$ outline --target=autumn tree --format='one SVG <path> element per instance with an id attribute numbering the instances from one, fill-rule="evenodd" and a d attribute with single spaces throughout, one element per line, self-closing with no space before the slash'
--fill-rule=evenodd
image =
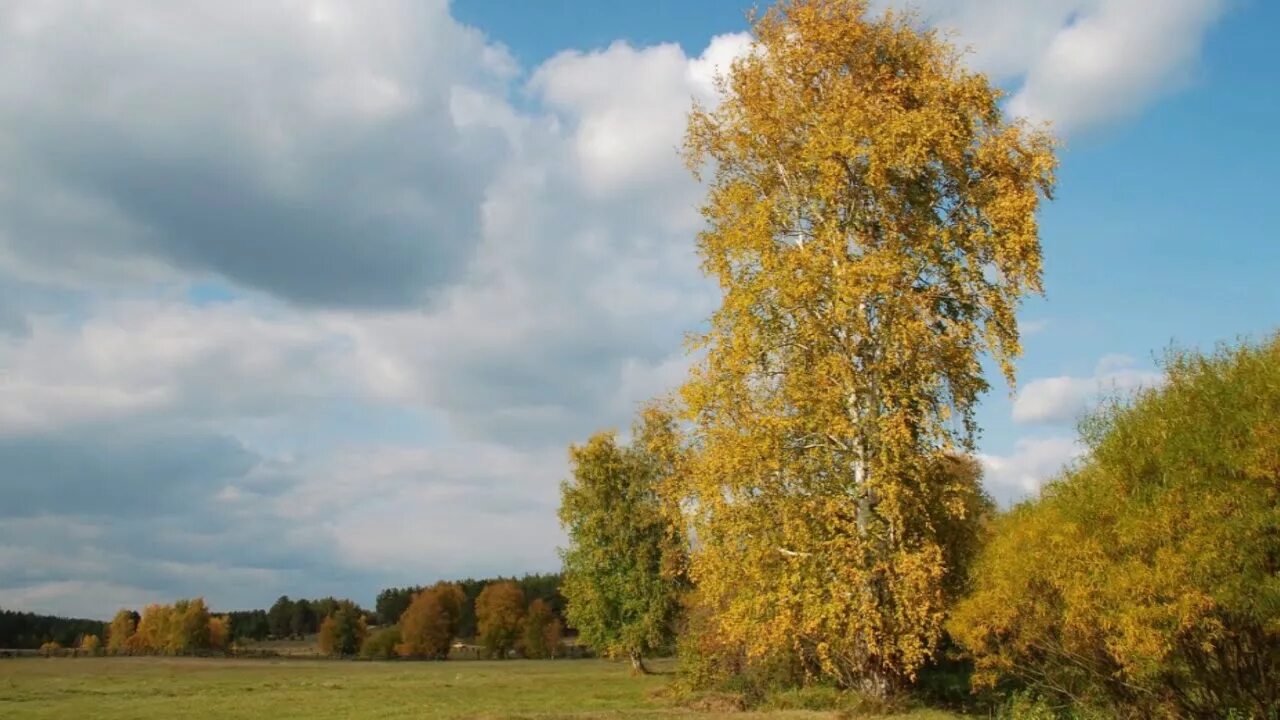
<path id="1" fill-rule="evenodd" d="M 96 634 L 86 634 L 82 638 L 78 648 L 81 653 L 92 656 L 99 654 L 101 647 L 101 640 Z"/>
<path id="2" fill-rule="evenodd" d="M 949 627 L 954 637 L 975 654 L 979 685 L 1014 679 L 1053 701 L 1093 707 L 1098 716 L 1158 718 L 1268 717 L 1280 707 L 1280 422 L 1280 334 L 1264 342 L 1207 354 L 1174 352 L 1165 363 L 1165 384 L 1142 391 L 1129 401 L 1110 403 L 1081 426 L 1086 458 L 1044 489 L 1040 498 L 1017 507 L 997 521 L 993 537 L 978 557 L 971 595 L 957 607 Z"/>
<path id="3" fill-rule="evenodd" d="M 338 601 L 335 611 L 323 620 L 318 630 L 317 644 L 320 652 L 327 655 L 340 656 L 354 655 L 359 652 L 368 632 L 367 623 L 364 612 L 349 600 Z"/>
<path id="4" fill-rule="evenodd" d="M 219 616 L 210 616 L 208 623 L 208 647 L 212 650 L 225 651 L 229 646 L 231 638 L 231 623 L 230 618 L 226 615 Z"/>
<path id="5" fill-rule="evenodd" d="M 130 639 L 130 650 L 153 653 L 171 653 L 177 650 L 175 641 L 179 625 L 173 606 L 154 603 L 144 608 L 135 632 Z"/>
<path id="6" fill-rule="evenodd" d="M 126 652 L 130 646 L 129 642 L 134 633 L 140 618 L 136 612 L 126 609 L 121 609 L 116 613 L 107 630 L 107 651 L 114 654 Z"/>
<path id="7" fill-rule="evenodd" d="M 500 581 L 488 584 L 480 593 L 475 602 L 475 610 L 478 626 L 478 640 L 485 648 L 488 655 L 495 658 L 506 658 L 511 650 L 515 647 L 520 636 L 525 605 L 524 596 L 518 584 L 513 581 Z"/>
<path id="8" fill-rule="evenodd" d="M 713 633 L 746 646 L 750 657 L 785 649 L 816 674 L 881 696 L 909 682 L 936 649 L 944 625 L 948 551 L 928 503 L 936 494 L 929 469 L 940 453 L 972 448 L 975 402 L 988 388 L 981 359 L 991 355 L 1009 380 L 1020 348 L 1016 310 L 1022 297 L 1041 289 L 1041 256 L 1035 210 L 1051 189 L 1055 160 L 1049 135 L 1002 117 L 998 92 L 984 76 L 969 71 L 956 49 L 903 14 L 868 18 L 865 0 L 785 0 L 753 21 L 754 46 L 721 81 L 722 103 L 691 113 L 686 140 L 687 160 L 694 173 L 710 173 L 698 250 L 705 269 L 722 287 L 723 300 L 695 345 L 706 353 L 683 390 L 698 450 L 687 477 L 686 494 L 698 543 L 690 570 L 713 614 Z M 944 512 L 957 520 L 964 509 L 955 504 Z"/>
<path id="9" fill-rule="evenodd" d="M 404 657 L 443 659 L 447 657 L 457 630 L 465 597 L 461 588 L 453 584 L 441 583 L 417 593 L 399 619 L 400 641 L 396 648 L 397 653 Z"/>
<path id="10" fill-rule="evenodd" d="M 437 594 L 443 611 L 448 620 L 448 631 L 451 642 L 459 634 L 466 601 L 465 590 L 457 583 L 441 581 L 429 588 Z"/>
<path id="11" fill-rule="evenodd" d="M 210 648 L 210 624 L 212 617 L 202 597 L 187 600 L 180 600 L 174 605 L 175 623 L 169 643 L 169 650 L 176 653 L 187 653 L 197 650 L 204 650 Z"/>
<path id="12" fill-rule="evenodd" d="M 613 433 L 597 433 L 585 445 L 570 447 L 571 480 L 562 484 L 560 519 L 568 534 L 569 546 L 562 553 L 564 572 L 562 591 L 567 600 L 566 616 L 586 644 L 607 655 L 628 657 L 637 672 L 644 672 L 643 656 L 672 643 L 685 583 L 684 567 L 687 549 L 679 523 L 673 521 L 665 500 L 672 495 L 663 486 L 672 482 L 681 449 L 673 417 L 658 406 L 645 407 L 633 430 L 633 441 L 627 446 L 619 445 Z"/>
<path id="13" fill-rule="evenodd" d="M 548 604 L 540 598 L 535 598 L 530 604 L 524 617 L 522 634 L 519 645 L 524 657 L 536 659 L 555 658 L 559 653 L 563 626 Z"/>

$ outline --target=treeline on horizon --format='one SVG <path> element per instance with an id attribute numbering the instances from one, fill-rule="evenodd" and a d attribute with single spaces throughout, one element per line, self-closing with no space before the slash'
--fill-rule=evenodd
<path id="1" fill-rule="evenodd" d="M 81 618 L 72 618 L 19 611 L 0 609 L 0 649 L 37 649 L 48 643 L 56 643 L 63 647 L 77 646 L 85 635 L 105 636 L 107 622 Z"/>
<path id="2" fill-rule="evenodd" d="M 208 611 L 209 616 L 225 618 L 227 643 L 303 638 L 319 633 L 325 620 L 346 606 L 363 620 L 366 627 L 384 627 L 396 624 L 416 595 L 429 586 L 387 587 L 378 593 L 374 610 L 368 610 L 351 601 L 330 597 L 315 599 L 280 597 L 269 608 L 231 611 L 223 613 Z M 111 622 L 0 609 L 0 649 L 31 650 L 45 647 L 78 648 L 86 636 L 107 639 Z M 557 573 L 532 573 L 520 577 L 468 578 L 450 583 L 459 587 L 463 596 L 454 637 L 473 640 L 478 633 L 475 602 L 486 586 L 501 582 L 514 582 L 528 601 L 538 600 L 545 604 L 554 619 L 563 623 L 565 601 L 559 590 L 561 576 Z M 194 642 L 176 643 L 175 647 L 205 650 L 223 650 L 202 642 L 198 632 Z M 132 616 L 135 626 L 142 621 L 142 613 L 126 608 L 116 615 L 118 620 L 122 613 Z M 162 646 L 156 652 L 166 652 Z"/>

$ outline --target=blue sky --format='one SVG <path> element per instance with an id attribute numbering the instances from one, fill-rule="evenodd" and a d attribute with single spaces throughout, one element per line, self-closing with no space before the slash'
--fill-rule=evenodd
<path id="1" fill-rule="evenodd" d="M 142 1 L 93 7 L 79 2 L 7 3 L 0 14 L 0 208 L 0 606 L 107 617 L 118 608 L 202 593 L 217 608 L 267 606 L 278 594 L 349 596 L 368 604 L 379 588 L 458 576 L 554 570 L 560 534 L 554 514 L 567 445 L 600 427 L 625 427 L 636 404 L 677 384 L 688 365 L 680 337 L 703 320 L 717 299 L 692 254 L 700 191 L 675 155 L 690 98 L 713 103 L 712 75 L 747 47 L 742 3 L 661 1 L 628 6 L 579 0 L 344 3 L 336 0 L 172 4 Z M 1072 424 L 1103 393 L 1160 382 L 1154 357 L 1170 344 L 1199 347 L 1275 331 L 1280 294 L 1276 204 L 1264 196 L 1279 158 L 1280 96 L 1269 35 L 1280 9 L 1259 0 L 1169 0 L 1154 14 L 1147 0 L 1050 0 L 1020 3 L 920 0 L 921 23 L 950 30 L 971 49 L 970 62 L 1008 90 L 1007 112 L 1053 123 L 1064 139 L 1057 197 L 1042 213 L 1046 295 L 1023 308 L 1025 347 L 1015 396 L 998 384 L 980 411 L 988 489 L 1006 504 L 1027 495 L 1079 452 Z"/>

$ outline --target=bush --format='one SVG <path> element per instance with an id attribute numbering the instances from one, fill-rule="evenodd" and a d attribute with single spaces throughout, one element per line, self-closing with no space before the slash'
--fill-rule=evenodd
<path id="1" fill-rule="evenodd" d="M 805 680 L 805 673 L 796 654 L 784 648 L 750 659 L 746 648 L 729 640 L 716 631 L 711 609 L 706 607 L 695 593 L 688 598 L 682 629 L 678 635 L 678 668 L 681 684 L 691 691 L 708 691 L 735 694 L 748 706 L 759 705 L 771 694 L 802 686 Z"/>
<path id="2" fill-rule="evenodd" d="M 393 626 L 382 628 L 367 636 L 360 649 L 360 656 L 369 659 L 390 659 L 398 657 L 397 647 L 401 642 L 401 634 L 398 627 Z"/>
<path id="3" fill-rule="evenodd" d="M 1258 718 L 1280 706 L 1280 463 L 1280 335 L 1266 343 L 1207 355 L 1172 353 L 1166 363 L 1167 385 L 1139 393 L 1129 404 L 1114 402 L 1081 425 L 1088 458 L 1046 489 L 1040 499 L 1018 507 L 997 522 L 993 539 L 977 561 L 973 595 L 959 605 L 951 623 L 952 634 L 975 654 L 978 682 L 991 684 L 1005 677 L 1021 682 L 1054 704 L 1146 717 L 1219 717 L 1231 711 Z"/>
<path id="4" fill-rule="evenodd" d="M 101 653 L 101 642 L 98 636 L 93 634 L 87 634 L 83 636 L 79 645 L 79 652 L 86 655 L 95 656 Z"/>
<path id="5" fill-rule="evenodd" d="M 1001 709 L 999 715 L 1002 720 L 1059 720 L 1060 715 L 1046 700 L 1031 693 L 1023 691 L 1013 694 Z"/>

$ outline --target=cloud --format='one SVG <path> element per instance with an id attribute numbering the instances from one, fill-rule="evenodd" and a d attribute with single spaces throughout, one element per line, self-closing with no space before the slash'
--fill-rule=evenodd
<path id="1" fill-rule="evenodd" d="M 66 488 L 56 476 L 44 494 L 31 499 L 31 484 L 18 483 L 17 500 L 0 519 L 0 605 L 104 618 L 126 599 L 130 606 L 202 594 L 217 609 L 262 606 L 280 594 L 303 596 L 346 595 L 368 605 L 381 587 L 425 582 L 442 577 L 507 574 L 554 569 L 561 535 L 555 515 L 558 481 L 566 472 L 563 448 L 521 451 L 494 445 L 463 443 L 441 448 L 394 446 L 347 446 L 305 458 L 257 458 L 252 467 L 205 466 L 211 458 L 177 442 L 154 461 L 155 444 L 101 455 L 90 446 L 83 454 L 119 464 L 119 474 L 84 473 L 103 484 Z M 102 586 L 112 591 L 104 596 L 61 596 L 81 588 Z"/>
<path id="2" fill-rule="evenodd" d="M 555 547 L 562 539 L 555 513 L 559 480 L 566 475 L 566 452 L 560 447 L 525 451 L 486 443 L 459 443 L 443 448 L 368 447 L 351 448 L 302 474 L 306 478 L 276 501 L 281 514 L 308 525 L 315 523 L 325 528 L 337 561 L 348 567 L 376 568 L 407 583 L 416 578 L 455 577 L 478 574 L 516 573 L 556 567 Z"/>
<path id="3" fill-rule="evenodd" d="M 1061 437 L 1025 438 L 1018 440 L 1012 452 L 1006 455 L 979 453 L 978 458 L 984 468 L 984 484 L 996 499 L 1006 505 L 1032 495 L 1047 481 L 1062 471 L 1064 467 L 1084 454 L 1084 447 L 1071 438 Z"/>
<path id="4" fill-rule="evenodd" d="M 714 104 L 716 97 L 715 76 L 728 71 L 734 59 L 749 51 L 750 37 L 741 33 L 716 36 L 699 58 L 688 58 L 677 44 L 665 44 L 638 49 L 619 41 L 602 51 L 585 53 L 574 51 L 561 53 L 539 66 L 528 85 L 546 107 L 559 112 L 572 128 L 571 146 L 576 159 L 583 189 L 592 194 L 631 192 L 637 183 L 664 181 L 684 170 L 675 160 L 682 142 L 691 99 Z"/>
<path id="5" fill-rule="evenodd" d="M 1112 0 L 1074 18 L 1073 22 L 1059 31 L 1028 70 L 1023 85 L 1009 102 L 1009 112 L 1035 121 L 1050 120 L 1065 133 L 1130 115 L 1176 86 L 1186 82 L 1194 67 L 1205 32 L 1220 15 L 1226 4 L 1218 0 L 1178 0 L 1162 3 L 1155 13 L 1149 3 L 1138 0 Z"/>
<path id="6" fill-rule="evenodd" d="M 601 427 L 625 427 L 638 402 L 678 385 L 690 362 L 680 342 L 714 308 L 718 290 L 700 274 L 693 246 L 701 192 L 677 156 L 690 100 L 715 103 L 713 76 L 750 48 L 744 34 L 718 36 L 696 55 L 671 44 L 562 52 L 524 75 L 501 47 L 452 19 L 446 2 L 200 2 L 176 9 L 161 3 L 10 3 L 0 8 L 0 162 L 22 172 L 0 177 L 0 454 L 9 502 L 0 514 L 0 604 L 104 617 L 117 607 L 204 593 L 217 608 L 264 606 L 276 595 L 349 595 L 368 603 L 379 587 L 457 576 L 555 569 L 557 483 L 567 473 L 564 446 Z M 1102 100 L 1075 106 L 1062 98 L 1108 98 L 1105 79 L 1052 80 L 1078 53 L 1046 60 L 1065 33 L 1090 19 L 1109 28 L 1125 18 L 1098 2 L 924 3 L 981 47 L 973 62 L 1020 88 L 1023 112 L 1061 115 L 1071 127 L 1106 121 Z M 1078 450 L 1069 440 L 1024 441 L 1011 455 L 983 457 L 996 493 L 1025 492 Z M 1069 417 L 1103 380 L 1143 374 L 1129 363 L 1099 369 L 1098 377 L 1033 381 L 1017 399 L 1024 421 Z M 1190 64 L 1207 15 L 1186 15 L 1172 52 L 1155 55 L 1127 88 L 1139 100 Z"/>
<path id="7" fill-rule="evenodd" d="M 970 64 L 1014 90 L 1006 109 L 1013 115 L 1052 123 L 1057 134 L 1067 135 L 1106 124 L 1135 113 L 1188 80 L 1194 70 L 1205 34 L 1226 8 L 1224 0 L 1174 0 L 1160 3 L 1157 12 L 1147 0 L 1042 0 L 1035 2 L 1010 3 L 997 0 L 897 0 L 877 3 L 879 7 L 917 8 L 925 22 L 953 32 L 958 44 L 971 48 Z"/>
<path id="8" fill-rule="evenodd" d="M 22 183 L 0 181 L 0 260 L 29 276 L 39 274 L 71 283 L 123 282 L 173 273 L 212 273 L 305 305 L 374 307 L 417 305 L 462 270 L 476 243 L 482 195 L 505 151 L 503 135 L 489 126 L 456 122 L 449 107 L 459 89 L 502 93 L 516 68 L 503 50 L 450 18 L 446 2 L 384 1 L 372 7 L 343 3 L 263 3 L 210 1 L 174 7 L 161 3 L 9 3 L 0 15 L 0 163 L 22 169 Z"/>
<path id="9" fill-rule="evenodd" d="M 243 475 L 254 464 L 254 457 L 232 438 L 174 433 L 139 434 L 112 430 L 85 436 L 60 434 L 32 437 L 0 437 L 0 467 L 6 468 L 0 480 L 0 495 L 6 500 L 0 507 L 0 517 L 28 516 L 54 512 L 118 517 L 157 514 L 175 508 L 203 506 L 226 479 Z"/>
<path id="10" fill-rule="evenodd" d="M 385 398 L 410 398 L 446 413 L 462 436 L 527 446 L 579 438 L 597 426 L 622 423 L 640 401 L 674 386 L 687 363 L 681 339 L 708 315 L 716 298 L 715 288 L 701 275 L 691 240 L 700 223 L 693 201 L 700 193 L 676 154 L 691 97 L 712 101 L 709 77 L 748 45 L 742 36 L 721 36 L 698 57 L 688 57 L 674 44 L 638 49 L 619 43 L 597 52 L 559 54 L 532 73 L 527 90 L 552 113 L 514 127 L 516 152 L 486 192 L 480 242 L 469 275 L 427 312 L 333 317 L 334 326 L 355 339 L 361 371 Z"/>
<path id="11" fill-rule="evenodd" d="M 63 580 L 16 587 L 0 587 L 0 606 L 9 609 L 58 615 L 66 617 L 87 617 L 106 621 L 110 618 L 102 608 L 132 608 L 139 609 L 152 602 L 172 602 L 172 598 L 158 598 L 145 590 L 107 581 Z"/>
<path id="12" fill-rule="evenodd" d="M 1136 367 L 1134 359 L 1123 355 L 1112 355 L 1102 358 L 1091 377 L 1061 376 L 1034 380 L 1026 384 L 1018 393 L 1013 403 L 1012 416 L 1014 421 L 1020 423 L 1067 423 L 1076 421 L 1104 396 L 1110 394 L 1123 394 L 1162 383 L 1162 373 Z"/>
<path id="13" fill-rule="evenodd" d="M 358 392 L 343 376 L 341 338 L 330 333 L 316 317 L 245 301 L 195 307 L 183 301 L 162 299 L 107 302 L 90 305 L 90 316 L 78 323 L 68 317 L 27 316 L 28 334 L 6 342 L 0 337 L 0 436 L 138 416 L 175 413 L 208 421 L 237 416 L 271 414 Z"/>

